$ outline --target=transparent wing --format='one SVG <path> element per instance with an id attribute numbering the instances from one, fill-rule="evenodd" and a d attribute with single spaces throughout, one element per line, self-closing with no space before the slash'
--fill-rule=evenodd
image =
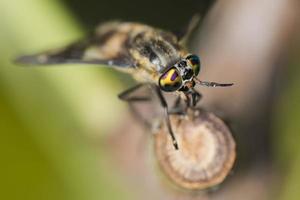
<path id="1" fill-rule="evenodd" d="M 119 22 L 110 22 L 99 26 L 96 30 L 95 33 L 86 38 L 82 40 L 69 45 L 69 46 L 62 48 L 48 51 L 31 55 L 22 56 L 16 59 L 16 62 L 20 64 L 33 65 L 49 65 L 53 64 L 76 63 L 99 64 L 103 64 L 112 66 L 123 67 L 133 67 L 134 63 L 132 58 L 130 55 L 128 48 L 126 48 L 126 42 L 129 36 L 124 32 L 120 31 L 118 28 L 120 24 Z"/>

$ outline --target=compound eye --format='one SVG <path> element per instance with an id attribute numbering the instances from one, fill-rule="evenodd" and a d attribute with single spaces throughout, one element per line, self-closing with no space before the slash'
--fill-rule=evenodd
<path id="1" fill-rule="evenodd" d="M 182 83 L 182 79 L 179 73 L 174 66 L 173 68 L 171 68 L 160 76 L 159 81 L 159 85 L 161 89 L 167 92 L 172 92 L 177 90 L 181 87 Z"/>
<path id="2" fill-rule="evenodd" d="M 200 60 L 198 56 L 194 55 L 190 55 L 186 57 L 186 58 L 192 67 L 193 70 L 196 77 L 198 75 L 200 71 L 200 66 L 201 68 L 200 64 Z"/>

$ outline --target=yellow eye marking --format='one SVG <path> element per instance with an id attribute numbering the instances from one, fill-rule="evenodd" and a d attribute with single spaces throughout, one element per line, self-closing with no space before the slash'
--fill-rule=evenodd
<path id="1" fill-rule="evenodd" d="M 179 81 L 180 83 L 181 79 L 180 76 L 179 76 L 177 71 L 175 69 L 171 69 L 165 73 L 162 77 L 161 80 L 163 84 L 168 84 L 172 85 L 177 82 Z"/>
<path id="2" fill-rule="evenodd" d="M 181 76 L 179 74 L 175 68 L 171 68 L 160 77 L 159 84 L 164 91 L 174 91 L 178 89 L 181 86 L 182 80 Z"/>

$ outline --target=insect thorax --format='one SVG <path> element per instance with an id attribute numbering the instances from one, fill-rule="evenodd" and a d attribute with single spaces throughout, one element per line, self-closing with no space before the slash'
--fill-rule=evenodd
<path id="1" fill-rule="evenodd" d="M 143 31 L 141 28 L 138 32 L 132 32 L 130 36 L 131 36 L 127 44 L 129 49 L 129 51 L 136 64 L 135 66 L 136 74 L 134 77 L 140 81 L 153 81 L 157 82 L 159 75 L 163 72 L 165 68 L 173 65 L 186 55 L 187 53 L 183 46 L 179 44 L 177 38 L 171 33 L 163 31 L 146 26 Z"/>

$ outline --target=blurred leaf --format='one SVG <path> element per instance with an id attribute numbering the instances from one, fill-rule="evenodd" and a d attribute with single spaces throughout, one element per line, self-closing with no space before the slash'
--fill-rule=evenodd
<path id="1" fill-rule="evenodd" d="M 88 134 L 100 134 L 106 132 L 112 124 L 117 123 L 119 115 L 115 116 L 116 110 L 120 109 L 120 104 L 117 100 L 116 94 L 120 84 L 115 77 L 106 72 L 101 74 L 98 69 L 82 67 L 70 68 L 22 68 L 12 64 L 13 58 L 22 51 L 29 53 L 46 48 L 58 46 L 69 42 L 81 36 L 81 32 L 62 5 L 55 1 L 45 0 L 1 0 L 0 5 L 0 53 L 0 114 L 1 124 L 0 131 L 3 138 L 0 142 L 1 150 L 4 154 L 0 172 L 1 182 L 1 199 L 90 199 L 125 199 L 127 192 L 120 188 L 120 182 L 114 174 L 113 168 L 107 161 L 109 156 L 89 144 Z"/>
<path id="2" fill-rule="evenodd" d="M 275 154 L 278 160 L 278 163 L 281 168 L 281 172 L 283 176 L 283 182 L 280 183 L 282 193 L 279 199 L 286 200 L 299 199 L 300 195 L 300 174 L 299 170 L 300 162 L 300 148 L 299 144 L 300 138 L 300 96 L 299 87 L 300 83 L 299 76 L 300 72 L 299 67 L 300 65 L 298 57 L 298 51 L 296 51 L 296 56 L 294 56 L 294 59 L 289 68 L 289 71 L 286 78 L 288 80 L 288 84 L 285 89 L 282 93 L 277 107 L 278 109 L 276 114 L 275 129 L 274 129 L 276 134 L 275 141 Z"/>

